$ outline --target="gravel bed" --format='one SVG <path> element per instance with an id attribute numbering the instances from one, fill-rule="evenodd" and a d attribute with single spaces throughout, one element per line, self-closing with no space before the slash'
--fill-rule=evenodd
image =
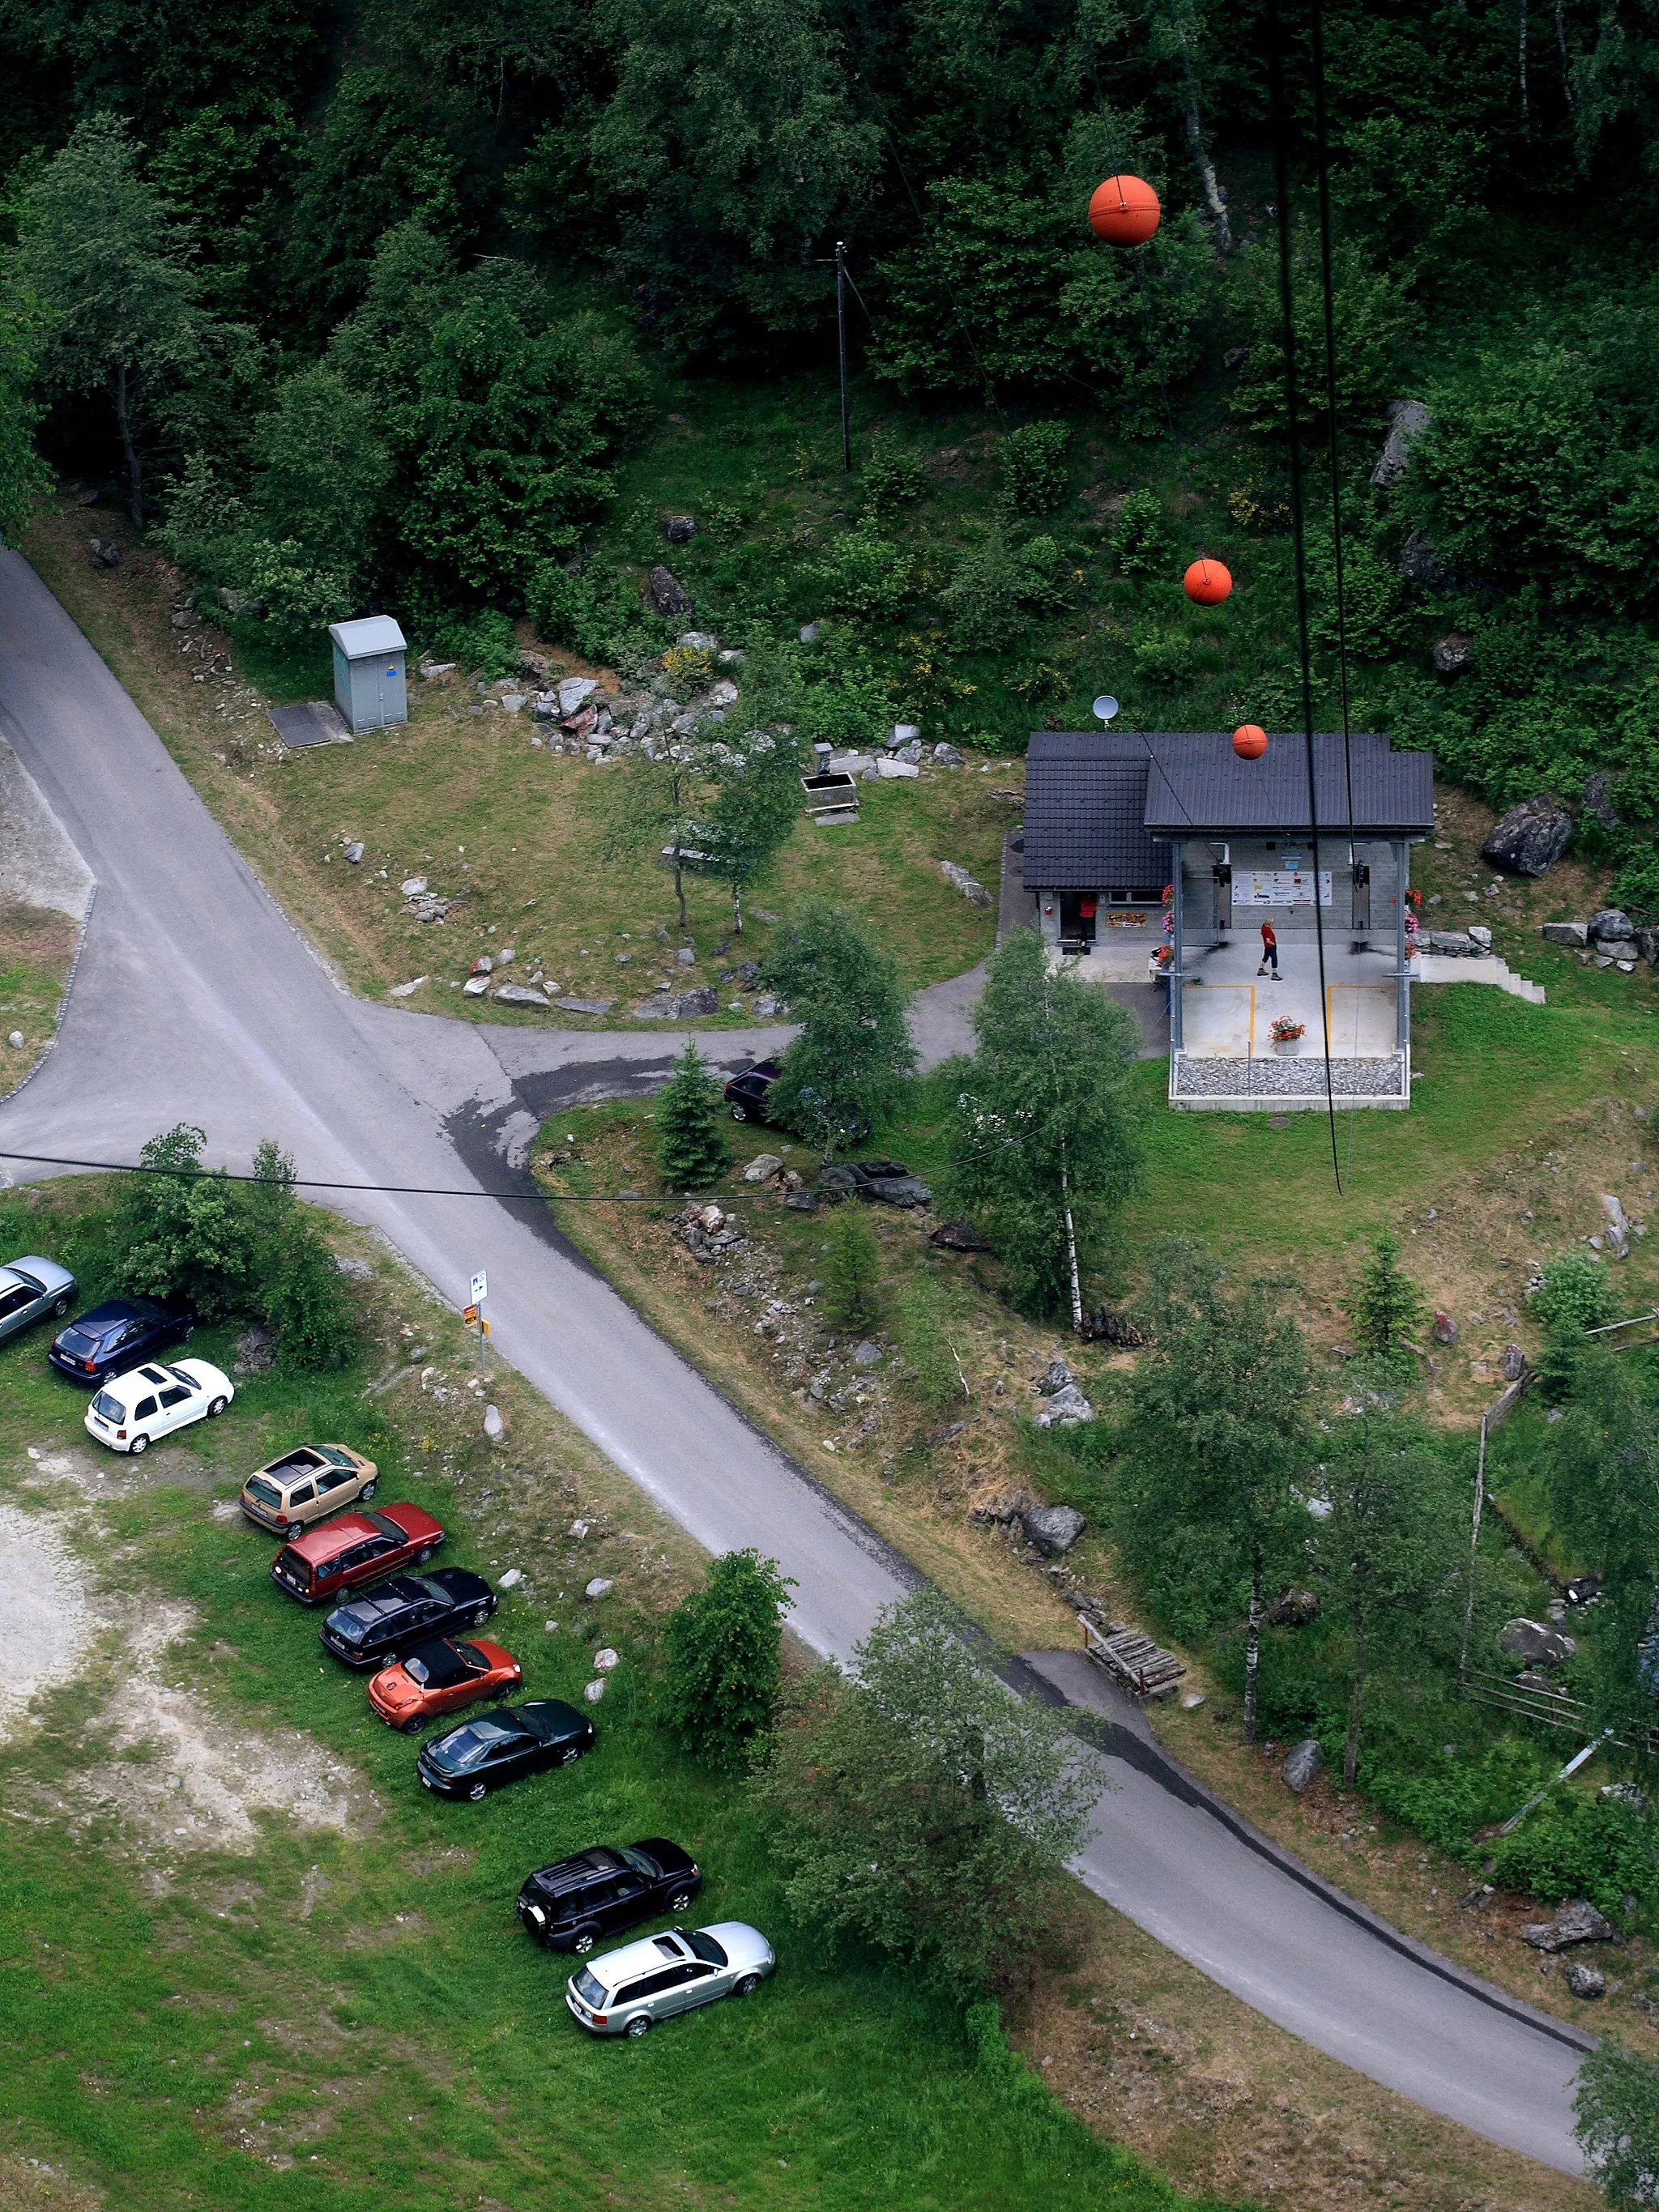
<path id="1" fill-rule="evenodd" d="M 1324 1061 L 1317 1056 L 1257 1058 L 1249 1061 L 1236 1057 L 1201 1058 L 1182 1054 L 1176 1059 L 1176 1097 L 1324 1097 L 1325 1091 Z M 1397 1098 L 1404 1094 L 1404 1059 L 1399 1054 L 1380 1058 L 1337 1059 L 1331 1062 L 1331 1089 L 1337 1096 Z"/>

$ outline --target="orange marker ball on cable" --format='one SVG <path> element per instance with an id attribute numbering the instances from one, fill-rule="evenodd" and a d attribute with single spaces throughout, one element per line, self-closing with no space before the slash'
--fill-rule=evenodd
<path id="1" fill-rule="evenodd" d="M 1250 760 L 1259 759 L 1266 753 L 1268 742 L 1267 732 L 1259 726 L 1247 723 L 1238 726 L 1233 734 L 1232 743 L 1235 752 L 1241 759 Z"/>
<path id="2" fill-rule="evenodd" d="M 1189 566 L 1184 575 L 1184 588 L 1188 598 L 1200 605 L 1208 606 L 1220 605 L 1230 596 L 1232 587 L 1231 573 L 1224 565 L 1212 558 L 1201 557 Z"/>
<path id="3" fill-rule="evenodd" d="M 1127 173 L 1106 179 L 1091 195 L 1089 209 L 1090 223 L 1096 234 L 1108 242 L 1122 246 L 1138 246 L 1150 240 L 1160 226 L 1161 205 L 1158 194 L 1146 180 Z"/>

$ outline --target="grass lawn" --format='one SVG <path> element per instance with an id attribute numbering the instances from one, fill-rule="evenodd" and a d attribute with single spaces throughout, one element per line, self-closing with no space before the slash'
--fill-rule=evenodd
<path id="1" fill-rule="evenodd" d="M 110 2207 L 546 2207 L 653 2203 L 864 2206 L 1164 2205 L 1181 2201 L 1138 2159 L 1100 2139 L 1036 2087 L 1007 2088 L 971 2066 L 956 2014 L 890 1970 L 833 1962 L 789 1919 L 740 1791 L 668 1748 L 648 1714 L 656 1622 L 691 1571 L 690 1549 L 509 1375 L 491 1384 L 509 1423 L 504 1445 L 485 1443 L 459 1327 L 386 1266 L 364 1298 L 368 1337 L 360 1368 L 336 1378 L 246 1378 L 228 1417 L 128 1463 L 86 1442 L 82 1397 L 49 1371 L 39 1334 L 0 1352 L 0 1548 L 55 1562 L 63 1595 L 51 1636 L 82 1638 L 0 1750 L 0 2015 L 12 2064 L 0 2139 L 0 2203 L 83 2202 Z M 491 1628 L 525 1662 L 527 1693 L 579 1698 L 598 1644 L 620 1649 L 592 1757 L 473 1806 L 440 1803 L 416 1786 L 413 1745 L 370 1717 L 362 1681 L 322 1658 L 313 1616 L 279 1595 L 267 1577 L 272 1547 L 229 1504 L 249 1466 L 305 1436 L 362 1443 L 381 1461 L 381 1498 L 413 1498 L 450 1528 L 447 1560 L 523 1572 Z M 586 1843 L 660 1832 L 684 1839 L 709 1871 L 698 1917 L 751 1917 L 775 1937 L 783 1965 L 756 1999 L 694 2014 L 635 2045 L 586 2039 L 562 2009 L 563 1966 L 521 1939 L 512 1902 L 527 1869 Z M 74 1200 L 63 1190 L 7 1208 L 49 1243 Z M 228 1336 L 203 1330 L 192 1348 L 229 1364 Z M 581 1586 L 603 1569 L 617 1588 L 596 1603 Z M 566 1533 L 577 1507 L 593 1526 L 580 1540 Z"/>
<path id="2" fill-rule="evenodd" d="M 56 1017 L 79 935 L 77 924 L 59 913 L 18 902 L 0 903 L 0 1096 L 13 1088 L 35 1064 L 55 1035 Z M 11 1043 L 13 1033 L 21 1033 L 21 1043 Z"/>

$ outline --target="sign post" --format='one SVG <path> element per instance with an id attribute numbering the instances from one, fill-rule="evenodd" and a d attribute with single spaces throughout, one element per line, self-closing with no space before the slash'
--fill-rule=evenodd
<path id="1" fill-rule="evenodd" d="M 481 1269 L 471 1275 L 470 1285 L 471 1304 L 464 1311 L 464 1321 L 469 1324 L 476 1323 L 478 1329 L 480 1349 L 480 1377 L 486 1374 L 486 1345 L 489 1332 L 488 1322 L 483 1318 L 482 1308 L 488 1293 L 487 1273 Z"/>

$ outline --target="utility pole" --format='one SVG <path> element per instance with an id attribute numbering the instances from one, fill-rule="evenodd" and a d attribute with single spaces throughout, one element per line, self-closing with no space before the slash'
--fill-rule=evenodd
<path id="1" fill-rule="evenodd" d="M 848 368 L 846 251 L 844 242 L 837 240 L 835 251 L 836 285 L 841 412 L 844 473 L 851 474 L 852 467 Z"/>

